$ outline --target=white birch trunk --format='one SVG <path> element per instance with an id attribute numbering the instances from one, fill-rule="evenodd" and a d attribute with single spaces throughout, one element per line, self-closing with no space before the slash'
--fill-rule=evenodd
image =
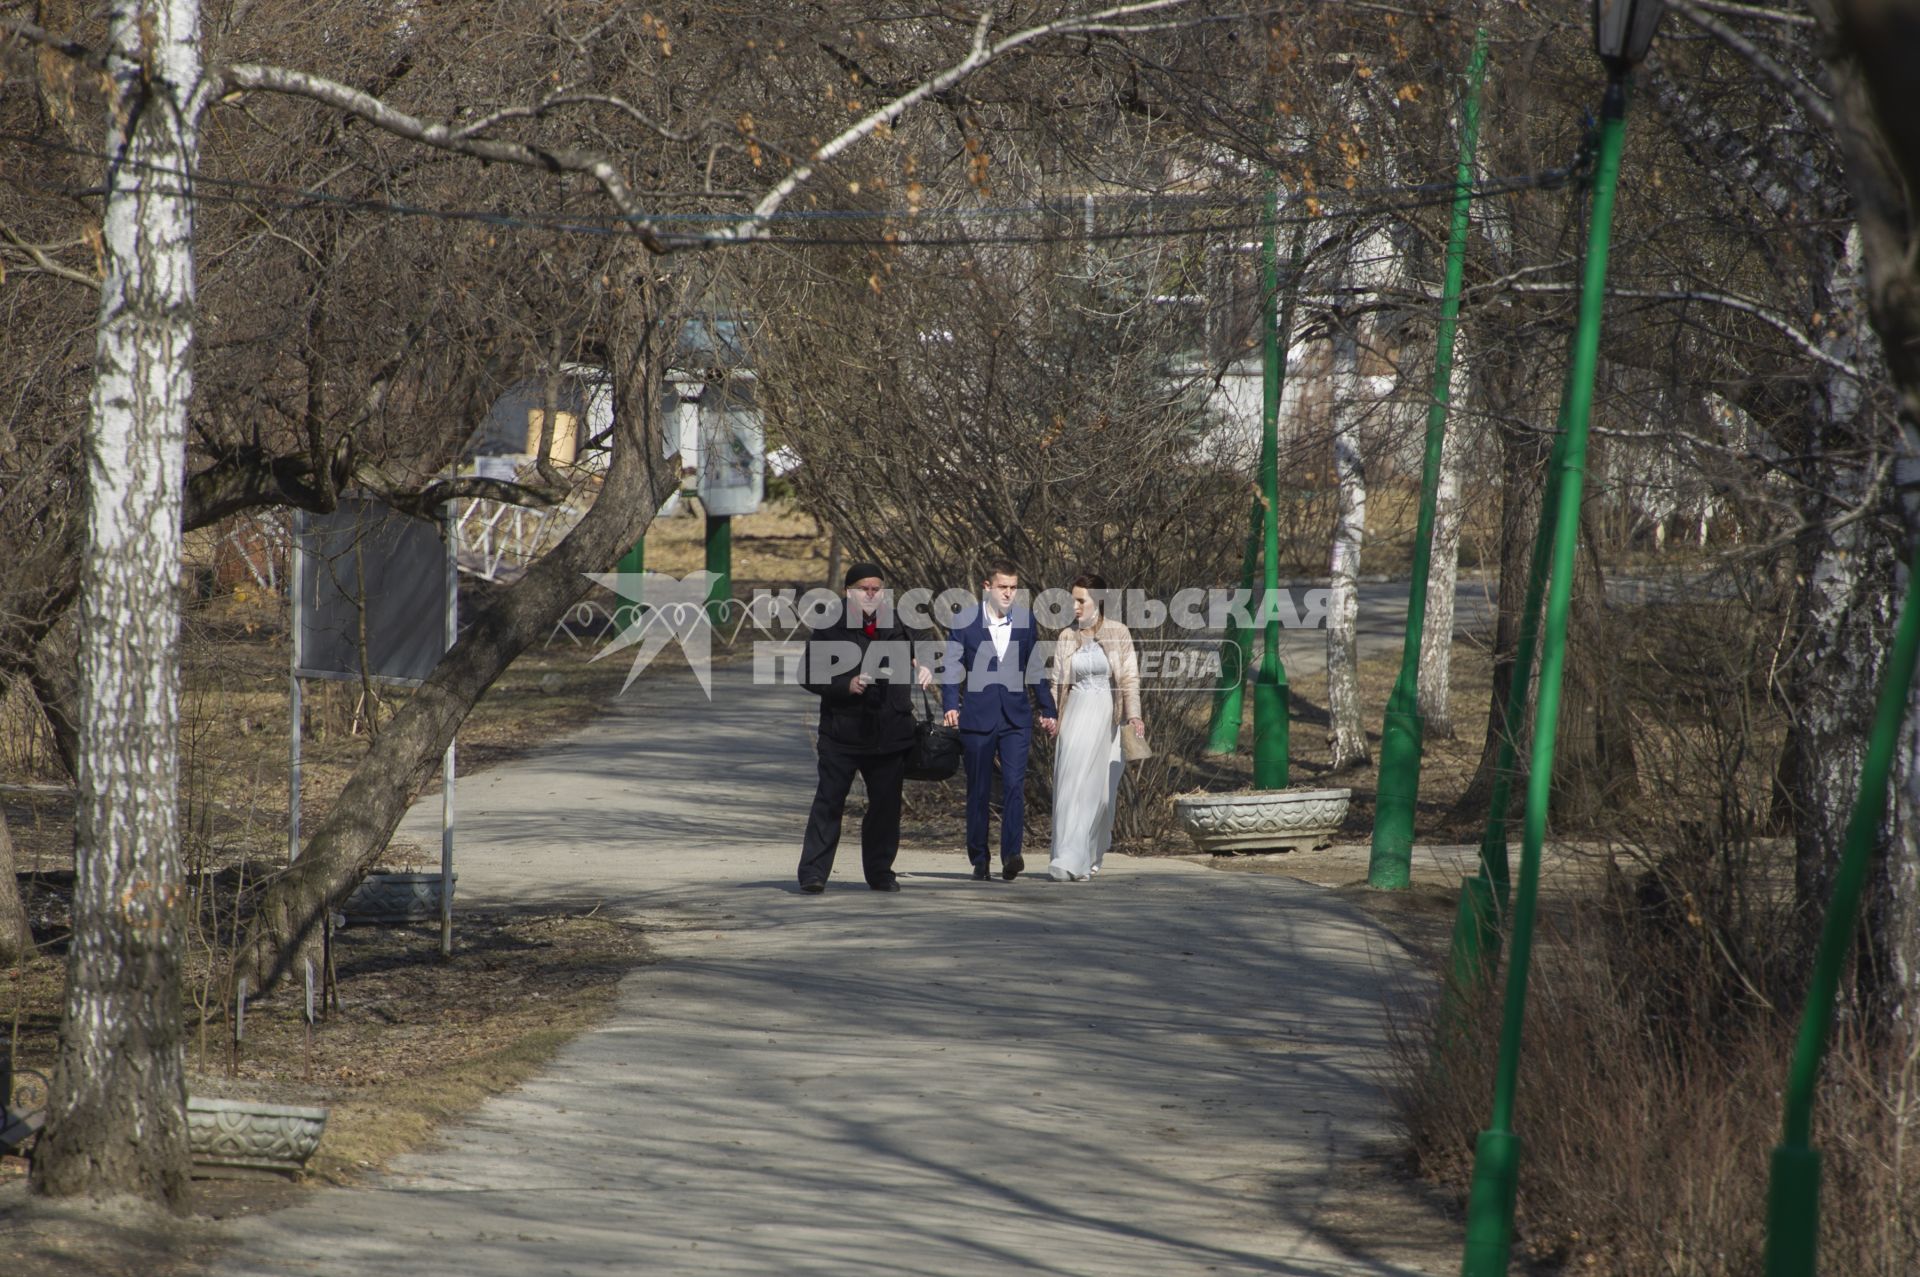
<path id="1" fill-rule="evenodd" d="M 1357 583 L 1364 537 L 1367 489 L 1358 428 L 1358 348 L 1353 334 L 1343 331 L 1335 334 L 1330 409 L 1337 490 L 1337 514 L 1331 550 L 1327 642 L 1328 705 L 1330 720 L 1329 743 L 1332 767 L 1340 768 L 1370 760 L 1361 714 L 1357 681 Z"/>
<path id="2" fill-rule="evenodd" d="M 1910 1045 L 1920 1043 L 1915 1021 L 1920 1015 L 1920 678 L 1916 678 L 1895 756 L 1889 796 L 1891 824 L 1886 889 L 1888 904 L 1877 920 L 1882 933 L 1878 938 L 1888 955 L 1889 978 L 1893 986 L 1899 1030 Z M 1892 473 L 1896 488 L 1904 494 L 1899 508 L 1907 545 L 1920 545 L 1920 474 L 1920 422 L 1901 421 L 1902 450 Z M 1907 568 L 1896 570 L 1892 595 L 1903 607 L 1911 586 Z"/>
<path id="3" fill-rule="evenodd" d="M 178 1208 L 184 1203 L 188 1169 L 180 985 L 183 927 L 176 816 L 180 526 L 194 305 L 192 176 L 196 164 L 202 88 L 197 0 L 113 0 L 108 13 L 108 130 L 103 231 L 105 256 L 87 444 L 88 538 L 80 595 L 79 730 L 73 920 L 65 1009 L 49 1112 L 34 1168 L 36 1187 L 50 1195 L 133 1195 Z"/>
<path id="4" fill-rule="evenodd" d="M 1860 347 L 1874 347 L 1873 363 L 1858 359 L 1864 379 L 1891 382 L 1898 402 L 1895 479 L 1911 481 L 1920 464 L 1920 269 L 1915 266 L 1913 226 L 1920 207 L 1920 137 L 1913 128 L 1910 84 L 1920 43 L 1911 5 L 1833 0 L 1810 5 L 1818 25 L 1856 219 L 1848 240 L 1864 271 L 1858 307 L 1873 325 L 1858 324 Z M 1915 1006 L 1920 1003 L 1920 846 L 1920 761 L 1908 747 L 1900 751 L 1892 784 L 1891 836 L 1876 904 L 1867 920 L 1871 949 L 1878 951 L 1879 998 L 1913 1047 Z M 1920 514 L 1910 496 L 1900 506 L 1907 548 L 1920 524 Z M 1886 574 L 1888 594 L 1897 601 L 1906 580 L 1896 569 Z M 1908 739 L 1914 729 L 1909 706 Z"/>
<path id="5" fill-rule="evenodd" d="M 1425 616 L 1419 659 L 1418 705 L 1423 721 L 1423 735 L 1430 739 L 1452 739 L 1456 735 L 1450 714 L 1450 673 L 1454 626 L 1461 516 L 1459 493 L 1459 468 L 1464 446 L 1463 414 L 1460 409 L 1468 391 L 1463 334 L 1457 334 L 1454 359 L 1449 379 L 1450 405 L 1438 479 Z"/>
<path id="6" fill-rule="evenodd" d="M 1860 781 L 1868 732 L 1904 583 L 1896 544 L 1867 520 L 1835 522 L 1836 516 L 1862 502 L 1872 481 L 1872 458 L 1855 462 L 1848 454 L 1872 426 L 1863 420 L 1863 385 L 1845 373 L 1829 370 L 1809 414 L 1814 451 L 1833 457 L 1819 468 L 1806 513 L 1818 529 L 1799 556 L 1800 589 L 1795 604 L 1796 643 L 1788 666 L 1795 703 L 1785 778 L 1794 816 L 1796 900 L 1800 908 L 1801 944 L 1810 949 L 1819 932 Z M 1920 825 L 1920 791 L 1910 722 L 1892 777 L 1883 856 L 1877 854 L 1863 922 L 1872 941 L 1863 954 L 1866 991 L 1877 1012 L 1905 1020 L 1914 980 L 1913 830 Z M 1885 368 L 1860 297 L 1859 235 L 1849 235 L 1846 253 L 1832 263 L 1827 290 L 1836 322 L 1822 347 L 1871 374 Z"/>

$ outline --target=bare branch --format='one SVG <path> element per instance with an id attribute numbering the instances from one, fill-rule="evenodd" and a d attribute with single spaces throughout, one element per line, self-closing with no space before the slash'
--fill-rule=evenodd
<path id="1" fill-rule="evenodd" d="M 969 52 L 946 70 L 884 104 L 814 151 L 809 160 L 796 166 L 756 206 L 751 214 L 712 238 L 740 240 L 764 237 L 769 219 L 793 191 L 813 177 L 817 169 L 884 125 L 890 125 L 913 106 L 946 91 L 981 67 L 1012 50 L 1050 36 L 1095 30 L 1112 31 L 1114 20 L 1179 7 L 1190 0 L 1145 0 L 1030 27 L 993 44 L 987 43 L 995 11 L 990 5 L 977 19 Z"/>
<path id="2" fill-rule="evenodd" d="M 1694 0 L 1667 0 L 1668 6 L 1739 54 L 1756 69 L 1787 92 L 1818 122 L 1830 131 L 1836 129 L 1836 118 L 1831 104 L 1789 69 L 1783 66 L 1749 39 L 1709 14 Z"/>
<path id="3" fill-rule="evenodd" d="M 8 227 L 0 225 L 0 237 L 16 250 L 26 256 L 38 271 L 82 285 L 91 289 L 98 289 L 102 282 L 100 277 L 62 264 L 48 256 L 42 246 L 26 243 Z"/>
<path id="4" fill-rule="evenodd" d="M 1768 151 L 1744 131 L 1734 129 L 1714 113 L 1688 85 L 1664 73 L 1656 61 L 1645 78 L 1657 105 L 1681 139 L 1709 154 L 1721 171 L 1738 175 L 1745 185 L 1775 216 L 1791 222 L 1798 216 L 1793 206 L 1797 198 L 1813 202 L 1818 208 L 1829 209 L 1844 183 L 1824 181 L 1819 166 L 1822 149 L 1808 145 L 1796 149 L 1790 144 Z"/>
<path id="5" fill-rule="evenodd" d="M 511 505 L 545 509 L 566 500 L 568 489 L 564 484 L 553 486 L 526 484 L 475 476 L 458 476 L 433 482 L 419 489 L 383 489 L 377 482 L 368 486 L 380 492 L 384 501 L 400 511 L 431 518 L 439 506 L 448 501 L 459 499 L 483 499 Z"/>
<path id="6" fill-rule="evenodd" d="M 1811 358 L 1857 380 L 1864 380 L 1864 375 L 1855 364 L 1838 358 L 1825 351 L 1802 330 L 1759 302 L 1735 295 L 1697 290 L 1669 291 L 1625 289 L 1608 287 L 1607 296 L 1626 299 L 1677 302 L 1697 301 L 1733 309 L 1749 315 L 1774 328 L 1795 343 Z M 1573 293 L 1578 286 L 1571 283 L 1521 284 L 1513 285 L 1513 291 L 1536 293 Z"/>
<path id="7" fill-rule="evenodd" d="M 695 134 L 690 131 L 674 131 L 648 116 L 622 98 L 607 94 L 564 93 L 554 95 L 535 105 L 503 108 L 457 130 L 453 137 L 462 140 L 477 137 L 504 120 L 540 118 L 559 107 L 584 104 L 609 106 L 615 108 L 664 140 L 678 142 L 690 140 Z"/>
<path id="8" fill-rule="evenodd" d="M 226 450 L 210 465 L 188 476 L 181 524 L 188 530 L 205 527 L 248 509 L 285 506 L 319 512 L 331 511 L 335 504 L 316 477 L 308 454 L 275 455 L 254 446 Z M 458 476 L 418 486 L 383 473 L 378 467 L 364 465 L 349 469 L 343 457 L 335 457 L 331 487 L 336 491 L 351 484 L 375 493 L 398 510 L 430 518 L 444 501 L 459 499 L 484 499 L 517 506 L 544 508 L 564 502 L 570 491 L 565 483 L 530 484 L 473 476 Z"/>
<path id="9" fill-rule="evenodd" d="M 271 92 L 307 98 L 344 111 L 389 132 L 441 149 L 477 158 L 551 171 L 579 172 L 594 178 L 629 223 L 631 231 L 656 252 L 664 250 L 616 166 L 604 157 L 585 152 L 479 139 L 471 136 L 501 119 L 536 117 L 556 105 L 574 101 L 597 101 L 616 106 L 671 140 L 675 135 L 654 125 L 629 104 L 611 96 L 561 95 L 535 107 L 498 112 L 487 120 L 459 129 L 415 118 L 358 89 L 316 75 L 274 66 L 237 64 L 220 73 L 208 73 L 195 100 L 202 105 L 215 97 L 246 91 Z M 58 36 L 23 20 L 0 17 L 0 32 L 51 49 L 91 67 L 105 68 L 105 55 L 77 41 Z"/>
<path id="10" fill-rule="evenodd" d="M 106 54 L 71 38 L 56 35 L 22 19 L 0 17 L 0 33 L 8 34 L 25 42 L 42 46 L 95 69 L 104 70 L 106 66 Z"/>
<path id="11" fill-rule="evenodd" d="M 1622 289 L 1609 291 L 1614 295 L 1626 298 L 1667 301 L 1698 301 L 1733 309 L 1749 315 L 1774 328 L 1795 343 L 1811 358 L 1857 380 L 1864 380 L 1864 375 L 1857 365 L 1829 354 L 1801 329 L 1757 302 L 1728 294 L 1700 291 L 1683 291 L 1665 292 Z"/>
<path id="12" fill-rule="evenodd" d="M 404 113 L 377 98 L 339 82 L 286 68 L 240 63 L 227 68 L 217 76 L 221 92 L 270 92 L 305 98 L 334 107 L 393 134 L 446 151 L 481 159 L 548 171 L 581 173 L 594 179 L 623 216 L 629 219 L 627 228 L 657 253 L 666 248 L 635 200 L 623 176 L 609 159 L 592 153 L 471 137 L 443 122 L 428 122 Z"/>
<path id="13" fill-rule="evenodd" d="M 1722 0 L 1693 0 L 1701 9 L 1730 16 L 1810 27 L 1816 25 L 1816 19 L 1811 15 Z"/>

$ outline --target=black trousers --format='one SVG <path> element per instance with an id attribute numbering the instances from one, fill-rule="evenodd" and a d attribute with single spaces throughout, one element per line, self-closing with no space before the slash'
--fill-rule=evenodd
<path id="1" fill-rule="evenodd" d="M 903 786 L 908 749 L 887 753 L 855 753 L 823 737 L 818 743 L 819 780 L 806 827 L 798 873 L 799 882 L 824 881 L 830 874 L 839 840 L 846 801 L 856 771 L 865 778 L 868 805 L 861 827 L 861 847 L 864 876 L 871 887 L 891 881 L 899 841 Z"/>

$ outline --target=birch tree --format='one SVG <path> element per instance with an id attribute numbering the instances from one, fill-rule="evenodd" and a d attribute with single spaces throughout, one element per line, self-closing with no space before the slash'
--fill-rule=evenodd
<path id="1" fill-rule="evenodd" d="M 1369 472 L 1365 453 L 1370 443 L 1377 457 L 1400 441 L 1395 437 L 1408 424 L 1400 393 L 1400 377 L 1395 353 L 1381 348 L 1377 315 L 1388 306 L 1382 299 L 1396 281 L 1401 255 L 1385 228 L 1365 225 L 1355 229 L 1335 259 L 1339 266 L 1329 288 L 1337 299 L 1330 312 L 1329 421 L 1337 508 L 1330 555 L 1331 592 L 1327 626 L 1329 741 L 1332 766 L 1338 768 L 1366 762 L 1370 757 L 1359 698 L 1357 628 L 1359 572 L 1365 538 Z M 1362 375 L 1363 355 L 1371 366 L 1384 365 L 1389 371 Z"/>
<path id="2" fill-rule="evenodd" d="M 176 824 L 180 519 L 194 311 L 193 194 L 204 93 L 197 0 L 115 0 L 109 6 L 102 70 L 108 99 L 101 297 L 87 448 L 87 544 L 79 597 L 79 728 L 74 890 L 64 1017 L 44 1132 L 33 1164 L 36 1188 L 53 1196 L 125 1192 L 178 1208 L 184 1200 L 188 1161 L 180 1016 L 183 896 Z"/>
<path id="3" fill-rule="evenodd" d="M 1897 403 L 1894 429 L 1869 435 L 1855 509 L 1884 511 L 1883 519 L 1851 520 L 1837 527 L 1821 569 L 1805 577 L 1808 619 L 1840 607 L 1850 614 L 1839 633 L 1861 636 L 1884 632 L 1906 583 L 1897 561 L 1920 535 L 1920 518 L 1909 491 L 1920 456 L 1920 262 L 1914 255 L 1914 227 L 1920 220 L 1920 112 L 1910 76 L 1920 57 L 1920 30 L 1909 7 L 1880 0 L 1813 0 L 1827 79 L 1834 91 L 1831 112 L 1857 221 L 1847 242 L 1859 255 L 1841 254 L 1835 300 L 1871 322 L 1871 344 L 1864 324 L 1836 325 L 1836 333 L 1858 333 L 1856 350 L 1883 360 Z M 1865 953 L 1866 992 L 1879 1022 L 1911 1033 L 1915 1001 L 1920 994 L 1920 770 L 1911 726 L 1896 766 L 1895 791 L 1868 906 Z M 1799 839 L 1797 873 L 1804 903 L 1823 900 L 1842 840 L 1829 822 L 1819 822 L 1820 840 Z M 1846 714 L 1857 738 L 1863 734 L 1877 688 L 1882 645 L 1869 655 L 1877 686 L 1820 705 L 1807 725 L 1815 731 L 1836 728 Z M 1860 384 L 1847 379 L 1822 401 L 1828 418 L 1844 429 L 1859 418 Z M 1808 748 L 1797 757 L 1807 773 L 1826 765 Z M 1720 24 L 1694 10 L 1688 14 L 1711 31 Z M 1803 787 L 1802 798 L 1815 802 L 1817 795 Z M 1858 655 L 1859 638 L 1846 641 Z"/>
<path id="4" fill-rule="evenodd" d="M 1810 369 L 1791 390 L 1747 385 L 1728 398 L 1772 433 L 1776 469 L 1790 495 L 1786 530 L 1794 581 L 1779 681 L 1791 720 L 1778 775 L 1793 829 L 1801 946 L 1810 948 L 1824 909 L 1857 787 L 1867 728 L 1904 580 L 1899 564 L 1917 524 L 1901 493 L 1920 420 L 1920 275 L 1911 255 L 1914 179 L 1920 170 L 1910 75 L 1920 38 L 1892 4 L 1815 2 L 1806 15 L 1761 9 L 1716 11 L 1678 0 L 1679 18 L 1711 37 L 1703 52 L 1670 45 L 1655 72 L 1658 102 L 1671 127 L 1781 226 L 1773 251 L 1795 253 L 1805 307 L 1768 317 Z M 1907 748 L 1896 761 L 1896 790 L 1877 853 L 1857 989 L 1880 1027 L 1909 1022 L 1920 985 L 1920 905 L 1911 831 L 1920 825 L 1920 760 Z M 1729 114 L 1707 99 L 1696 71 L 1716 57 L 1744 80 L 1746 112 L 1757 102 L 1773 122 L 1768 129 L 1728 128 Z M 1809 143 L 1777 149 L 1766 138 L 1787 131 Z"/>
<path id="5" fill-rule="evenodd" d="M 1431 739 L 1453 739 L 1455 732 L 1450 709 L 1450 685 L 1461 528 L 1461 457 L 1466 450 L 1470 419 L 1465 409 L 1471 380 L 1466 362 L 1467 346 L 1457 338 L 1450 380 L 1450 408 L 1437 481 L 1430 570 L 1419 661 L 1418 695 L 1424 735 Z"/>
<path id="6" fill-rule="evenodd" d="M 1370 757 L 1359 701 L 1357 636 L 1358 578 L 1366 526 L 1367 476 L 1359 428 L 1364 409 L 1359 401 L 1358 339 L 1344 323 L 1333 330 L 1329 406 L 1334 479 L 1337 491 L 1335 525 L 1332 532 L 1326 644 L 1330 763 L 1335 769 L 1366 763 Z"/>

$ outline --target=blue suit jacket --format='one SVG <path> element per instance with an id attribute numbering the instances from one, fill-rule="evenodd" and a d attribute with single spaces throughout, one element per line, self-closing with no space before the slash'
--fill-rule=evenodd
<path id="1" fill-rule="evenodd" d="M 964 731 L 989 732 L 1005 727 L 1030 731 L 1033 721 L 1032 705 L 1037 701 L 1042 717 L 1058 716 L 1045 669 L 1033 660 L 1041 640 L 1032 614 L 1018 610 L 1010 614 L 1011 634 L 1006 657 L 998 657 L 985 622 L 984 609 L 975 609 L 973 616 L 951 630 L 946 647 L 946 666 L 960 676 L 949 676 L 942 686 L 943 709 L 960 711 L 959 728 Z"/>

